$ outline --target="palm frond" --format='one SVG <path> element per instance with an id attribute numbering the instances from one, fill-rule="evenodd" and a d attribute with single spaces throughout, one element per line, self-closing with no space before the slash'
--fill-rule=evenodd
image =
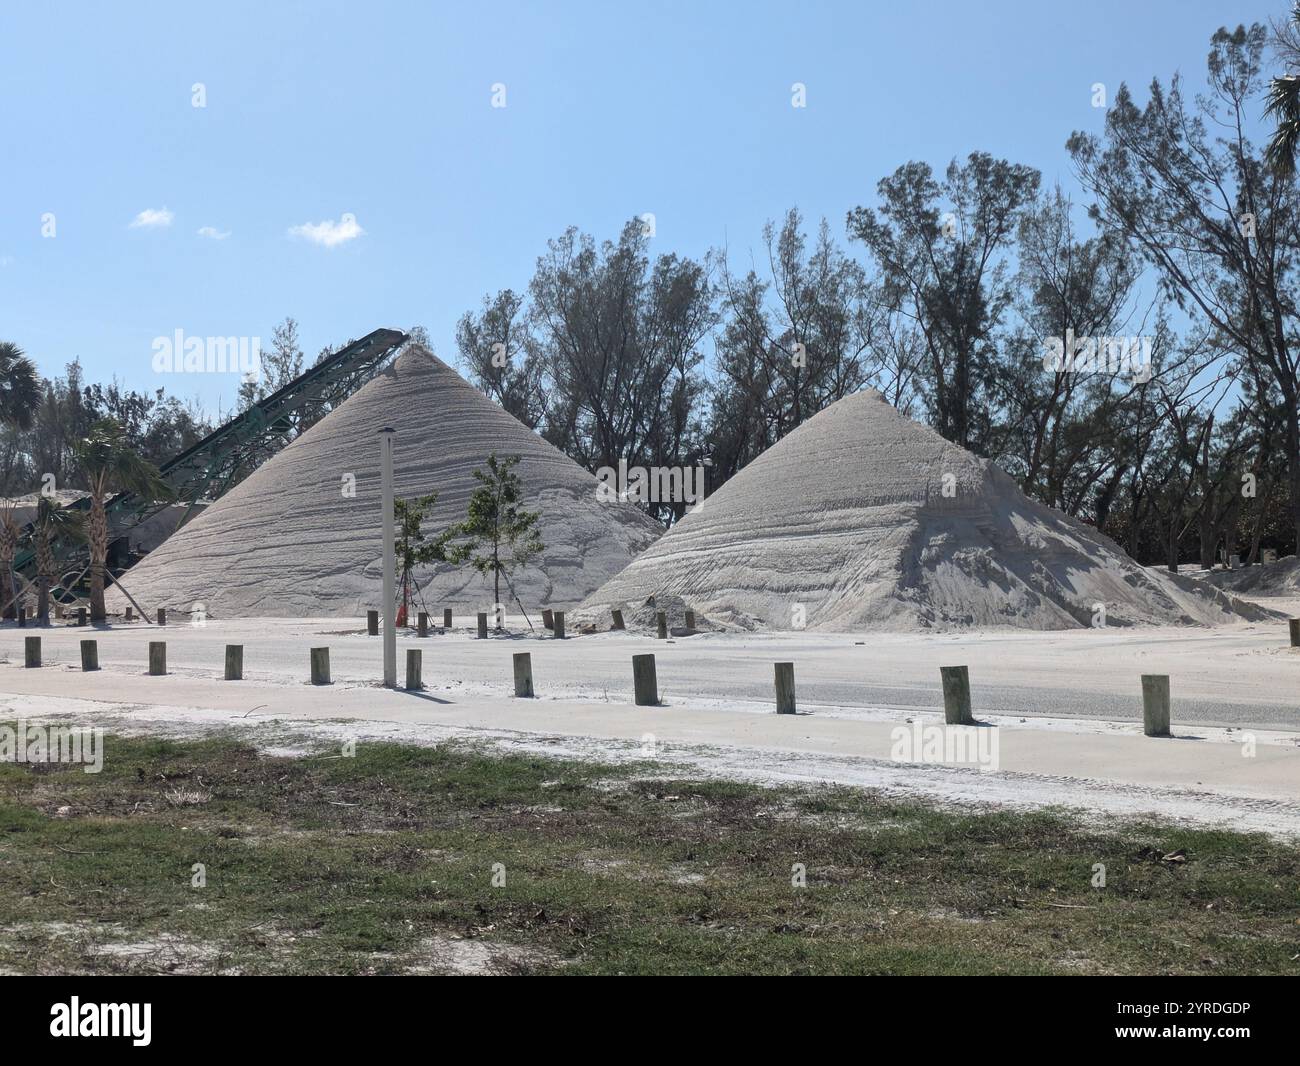
<path id="1" fill-rule="evenodd" d="M 152 500 L 164 500 L 173 498 L 173 492 L 162 479 L 156 467 L 140 456 L 128 439 L 121 425 L 112 419 L 101 419 L 92 425 L 88 436 L 72 446 L 73 453 L 87 480 L 92 493 L 98 495 L 104 490 L 128 491 Z"/>
<path id="2" fill-rule="evenodd" d="M 35 411 L 41 400 L 41 379 L 36 367 L 19 346 L 10 341 L 0 341 L 0 420 L 25 430 L 32 427 Z"/>
<path id="3" fill-rule="evenodd" d="M 1296 155 L 1300 145 L 1300 77 L 1288 75 L 1272 79 L 1268 93 L 1264 115 L 1276 119 L 1277 127 L 1266 148 L 1266 160 L 1273 169 L 1284 176 L 1293 176 L 1296 170 Z"/>

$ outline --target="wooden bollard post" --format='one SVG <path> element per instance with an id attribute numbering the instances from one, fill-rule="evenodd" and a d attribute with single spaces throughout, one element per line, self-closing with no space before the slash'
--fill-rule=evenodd
<path id="1" fill-rule="evenodd" d="M 624 630 L 625 626 L 622 611 L 617 609 L 612 610 L 613 626 L 613 630 Z"/>
<path id="2" fill-rule="evenodd" d="M 417 637 L 428 637 L 428 612 L 420 611 L 417 616 Z"/>
<path id="3" fill-rule="evenodd" d="M 667 617 L 665 611 L 656 611 L 657 633 L 658 639 L 667 639 L 668 633 Z"/>
<path id="4" fill-rule="evenodd" d="M 423 687 L 421 677 L 422 650 L 418 649 L 408 649 L 406 657 L 406 673 L 405 686 L 406 690 L 418 690 Z"/>
<path id="5" fill-rule="evenodd" d="M 327 685 L 331 683 L 330 672 L 329 647 L 310 648 L 310 682 L 314 685 Z"/>
<path id="6" fill-rule="evenodd" d="M 530 653 L 522 652 L 513 654 L 514 691 L 515 697 L 532 698 L 534 694 L 533 678 Z"/>
<path id="7" fill-rule="evenodd" d="M 87 609 L 84 607 L 77 607 L 77 620 L 76 624 L 79 626 L 85 626 L 87 623 Z"/>
<path id="8" fill-rule="evenodd" d="M 946 724 L 973 724 L 974 720 L 972 715 L 968 668 L 964 666 L 941 667 L 941 676 L 944 700 L 945 720 Z"/>
<path id="9" fill-rule="evenodd" d="M 24 606 L 18 606 L 16 613 L 16 618 L 18 627 L 25 627 L 27 620 L 27 608 Z"/>
<path id="10" fill-rule="evenodd" d="M 81 665 L 83 672 L 97 671 L 99 669 L 97 647 L 97 641 L 93 639 L 84 639 L 80 641 Z"/>
<path id="11" fill-rule="evenodd" d="M 478 639 L 487 639 L 488 625 L 487 621 L 488 617 L 486 612 L 477 612 L 477 635 Z"/>
<path id="12" fill-rule="evenodd" d="M 64 616 L 64 609 L 62 603 L 55 602 L 54 607 L 54 616 L 56 620 L 62 620 Z"/>
<path id="13" fill-rule="evenodd" d="M 224 680 L 243 680 L 243 645 L 229 644 L 225 646 L 225 659 Z"/>
<path id="14" fill-rule="evenodd" d="M 133 607 L 128 604 L 125 609 L 125 621 L 130 622 L 134 621 Z"/>
<path id="15" fill-rule="evenodd" d="M 565 639 L 565 612 L 561 611 L 555 611 L 553 619 L 553 634 L 555 639 Z"/>
<path id="16" fill-rule="evenodd" d="M 443 627 L 446 629 L 451 629 L 453 624 L 453 613 L 451 608 L 445 608 L 443 614 Z"/>
<path id="17" fill-rule="evenodd" d="M 371 636 L 377 636 L 379 632 L 379 614 L 378 610 L 367 610 L 367 634 Z"/>
<path id="18" fill-rule="evenodd" d="M 655 657 L 653 653 L 632 655 L 634 682 L 635 705 L 658 705 L 657 683 Z"/>
<path id="19" fill-rule="evenodd" d="M 793 662 L 778 662 L 774 664 L 775 672 L 776 714 L 796 714 L 794 667 Z"/>
<path id="20" fill-rule="evenodd" d="M 695 631 L 695 618 L 694 611 L 690 610 L 684 611 L 685 617 L 685 628 L 689 631 Z"/>
<path id="21" fill-rule="evenodd" d="M 25 661 L 25 668 L 38 668 L 42 666 L 41 643 L 41 638 L 30 636 L 24 639 Z"/>
<path id="22" fill-rule="evenodd" d="M 167 674 L 166 659 L 166 643 L 161 641 L 151 641 L 148 646 L 149 658 L 149 665 L 148 674 L 154 676 L 159 676 Z"/>
<path id="23" fill-rule="evenodd" d="M 167 615 L 166 608 L 161 607 L 156 610 L 156 622 L 158 626 L 165 626 L 166 624 Z"/>
<path id="24" fill-rule="evenodd" d="M 1143 707 L 1143 725 L 1145 736 L 1166 737 L 1170 735 L 1170 680 L 1168 675 L 1142 675 Z"/>
<path id="25" fill-rule="evenodd" d="M 1290 645 L 1293 647 L 1300 647 L 1300 618 L 1293 618 L 1288 620 L 1290 637 Z"/>
<path id="26" fill-rule="evenodd" d="M 542 621 L 544 628 L 549 630 L 554 628 L 554 612 L 550 609 L 542 609 Z"/>

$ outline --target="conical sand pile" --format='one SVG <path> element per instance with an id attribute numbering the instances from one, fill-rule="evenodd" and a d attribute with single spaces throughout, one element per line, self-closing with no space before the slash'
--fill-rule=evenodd
<path id="1" fill-rule="evenodd" d="M 394 428 L 395 495 L 408 499 L 437 491 L 440 497 L 422 525 L 427 536 L 464 519 L 470 494 L 476 486 L 470 471 L 483 467 L 489 453 L 522 456 L 518 467 L 527 509 L 539 511 L 543 555 L 510 579 L 525 608 L 573 606 L 657 538 L 662 528 L 631 504 L 599 502 L 596 479 L 492 402 L 424 348 L 413 347 L 397 359 L 393 365 L 122 576 L 126 587 L 147 612 L 160 605 L 185 613 L 201 603 L 210 616 L 352 616 L 381 604 L 381 495 L 378 429 Z M 493 598 L 491 584 L 467 566 L 420 572 L 424 601 L 439 619 L 442 606 L 487 609 Z M 122 609 L 127 601 L 114 589 L 109 609 Z M 502 600 L 512 612 L 514 602 L 503 580 Z M 346 494 L 353 477 L 356 495 Z"/>
<path id="2" fill-rule="evenodd" d="M 608 629 L 608 608 L 642 604 L 652 595 L 679 595 L 697 612 L 719 623 L 785 629 L 904 630 L 999 626 L 1047 630 L 1091 625 L 1101 603 L 1106 624 L 1214 624 L 1268 616 L 1267 612 L 1190 581 L 1147 571 L 1096 530 L 1027 498 L 1006 474 L 895 411 L 874 389 L 845 398 L 817 415 L 750 464 L 587 600 L 573 620 Z"/>

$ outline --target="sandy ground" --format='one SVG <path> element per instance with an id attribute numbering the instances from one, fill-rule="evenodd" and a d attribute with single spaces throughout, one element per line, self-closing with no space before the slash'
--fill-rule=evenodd
<path id="1" fill-rule="evenodd" d="M 21 638 L 36 631 L 6 627 L 0 634 L 0 717 L 72 718 L 102 728 L 187 733 L 235 727 L 272 750 L 318 740 L 379 737 L 433 743 L 453 737 L 473 738 L 508 749 L 616 760 L 654 758 L 691 771 L 763 781 L 830 781 L 923 796 L 958 805 L 1070 806 L 1117 816 L 1143 815 L 1300 837 L 1300 656 L 1287 646 L 1285 625 L 1241 625 L 1213 630 L 1157 629 L 1031 633 L 1003 631 L 969 635 L 705 634 L 663 642 L 624 632 L 561 640 L 518 634 L 477 641 L 468 630 L 399 641 L 399 671 L 407 647 L 424 650 L 424 692 L 391 692 L 380 688 L 381 644 L 349 620 L 259 620 L 157 627 L 137 623 L 98 629 L 66 627 L 42 631 L 45 667 L 24 669 Z M 898 726 L 942 723 L 938 666 L 962 663 L 970 666 L 975 714 L 997 737 L 997 771 L 894 758 Z M 1140 673 L 1171 674 L 1174 738 L 1140 736 Z M 632 704 L 630 656 L 643 650 L 656 652 L 662 707 L 637 707 Z M 773 714 L 772 662 L 795 661 L 800 715 Z M 538 699 L 512 697 L 511 652 L 531 652 Z M 307 685 L 308 647 L 330 645 L 333 686 Z M 221 681 L 224 644 L 245 644 L 245 681 Z M 167 639 L 170 675 L 159 678 L 144 673 L 149 639 Z M 96 637 L 103 670 L 87 677 L 79 669 L 78 640 Z"/>

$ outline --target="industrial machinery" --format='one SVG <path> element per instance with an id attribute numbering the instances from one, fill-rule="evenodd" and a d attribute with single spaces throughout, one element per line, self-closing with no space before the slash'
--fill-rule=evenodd
<path id="1" fill-rule="evenodd" d="M 189 520 L 199 502 L 215 499 L 377 374 L 409 338 L 407 334 L 393 329 L 378 329 L 330 355 L 275 392 L 257 402 L 160 467 L 160 475 L 173 494 L 166 500 L 144 499 L 126 491 L 112 496 L 106 503 L 111 542 L 109 568 L 116 574 L 135 561 L 125 540 L 132 529 L 167 507 L 182 503 L 186 509 L 178 526 Z M 58 590 L 64 600 L 83 581 L 89 553 L 83 542 L 64 537 L 53 545 L 63 585 Z M 31 524 L 23 529 L 13 571 L 21 582 L 33 582 L 36 576 Z M 74 509 L 89 510 L 89 496 L 68 505 Z"/>

